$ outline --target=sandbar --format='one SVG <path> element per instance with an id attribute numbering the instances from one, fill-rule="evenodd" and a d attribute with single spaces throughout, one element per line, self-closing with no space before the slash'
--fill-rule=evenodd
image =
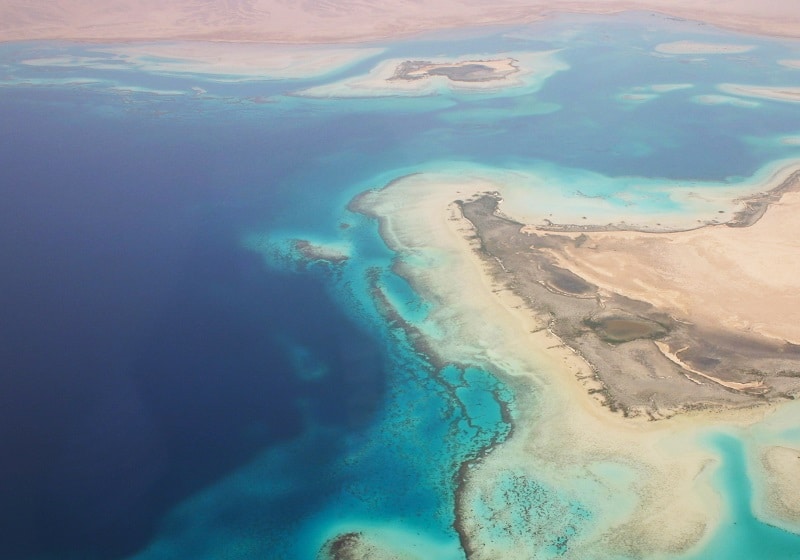
<path id="1" fill-rule="evenodd" d="M 102 70 L 138 70 L 158 74 L 211 76 L 220 81 L 229 80 L 289 79 L 313 77 L 329 73 L 381 53 L 383 49 L 333 46 L 281 46 L 257 44 L 199 41 L 182 41 L 158 43 L 129 43 L 116 46 L 99 47 L 93 50 L 98 54 L 94 57 L 62 55 L 27 59 L 22 63 L 32 66 L 72 67 Z"/>
<path id="2" fill-rule="evenodd" d="M 638 86 L 620 94 L 618 97 L 621 101 L 640 103 L 650 101 L 659 98 L 661 94 L 692 88 L 695 85 L 687 83 L 667 83 L 663 84 L 656 84 L 645 86 Z"/>
<path id="3" fill-rule="evenodd" d="M 796 103 L 800 103 L 800 87 L 791 86 L 781 87 L 734 84 L 720 84 L 718 87 L 719 90 L 729 94 L 777 101 Z"/>
<path id="4" fill-rule="evenodd" d="M 754 108 L 760 106 L 759 102 L 732 96 L 713 94 L 707 94 L 692 97 L 692 101 L 699 104 L 715 106 L 716 105 L 725 105 L 746 108 Z"/>
<path id="5" fill-rule="evenodd" d="M 655 51 L 664 54 L 738 54 L 748 52 L 756 48 L 751 45 L 746 45 L 715 43 L 708 43 L 685 40 L 660 44 L 655 47 Z"/>
<path id="6" fill-rule="evenodd" d="M 763 494 L 761 506 L 769 517 L 782 521 L 789 528 L 796 530 L 800 527 L 800 487 L 797 483 L 800 472 L 800 449 L 786 446 L 777 445 L 766 448 L 760 455 L 761 468 L 763 469 Z"/>

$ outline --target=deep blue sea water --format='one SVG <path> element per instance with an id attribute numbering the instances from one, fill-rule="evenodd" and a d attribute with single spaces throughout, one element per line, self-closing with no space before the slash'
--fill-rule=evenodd
<path id="1" fill-rule="evenodd" d="M 525 29 L 492 29 L 385 44 L 386 54 L 323 79 L 219 84 L 198 76 L 159 76 L 144 72 L 28 67 L 19 61 L 56 52 L 82 53 L 102 47 L 47 43 L 3 45 L 0 54 L 0 280 L 0 557 L 17 559 L 168 558 L 311 558 L 336 527 L 398 528 L 420 539 L 419 550 L 440 550 L 438 558 L 463 558 L 452 522 L 458 468 L 507 436 L 512 428 L 501 407 L 514 411 L 514 390 L 481 369 L 450 366 L 438 371 L 409 341 L 409 331 L 383 310 L 374 290 L 381 289 L 410 323 L 425 315 L 426 303 L 392 271 L 394 255 L 381 241 L 375 222 L 345 209 L 353 195 L 417 169 L 435 168 L 439 160 L 518 168 L 543 162 L 609 175 L 704 180 L 749 176 L 771 160 L 799 156 L 798 149 L 774 139 L 800 133 L 798 105 L 764 101 L 758 109 L 693 104 L 694 95 L 713 93 L 718 82 L 800 85 L 800 73 L 774 65 L 798 46 L 750 37 L 740 39 L 760 46 L 746 57 L 719 57 L 702 63 L 651 55 L 653 44 L 712 32 L 692 25 L 639 16 L 621 20 L 567 18 Z M 555 48 L 571 68 L 550 78 L 540 92 L 343 100 L 288 96 L 303 88 L 363 72 L 382 57 L 415 57 Z M 738 518 L 748 519 L 742 550 L 758 550 L 753 543 L 776 536 L 769 558 L 795 558 L 800 542 L 787 532 L 772 533 L 748 513 L 741 463 L 735 443 L 718 440 L 729 459 L 720 476 Z M 307 262 L 285 243 L 295 237 L 348 245 L 352 257 L 343 265 Z M 636 86 L 684 82 L 695 85 L 641 104 L 621 103 L 617 96 Z M 185 96 L 110 92 L 110 84 L 186 91 Z M 69 86 L 57 80 L 89 76 L 106 82 Z M 264 255 L 244 242 L 260 235 L 271 249 Z M 206 97 L 190 93 L 195 84 L 209 90 Z"/>
<path id="2" fill-rule="evenodd" d="M 2 260 L 2 374 L 3 486 L 4 546 L 115 556 L 134 551 L 148 539 L 157 519 L 172 505 L 248 460 L 266 447 L 298 437 L 312 421 L 344 432 L 364 430 L 385 400 L 387 357 L 375 335 L 349 317 L 325 290 L 325 273 L 296 275 L 266 269 L 260 256 L 240 246 L 241 228 L 258 226 L 283 210 L 280 192 L 262 193 L 293 163 L 285 158 L 264 165 L 259 160 L 274 138 L 256 142 L 242 129 L 225 131 L 225 126 L 163 122 L 22 109 L 13 101 L 4 103 L 3 151 Z M 310 347 L 329 368 L 328 376 L 311 384 L 297 378 L 285 341 Z M 53 97 L 68 104 L 71 95 L 35 92 L 23 102 L 44 109 Z M 328 449 L 320 448 L 317 461 L 337 452 L 334 439 Z M 256 182 L 252 165 L 265 172 Z"/>

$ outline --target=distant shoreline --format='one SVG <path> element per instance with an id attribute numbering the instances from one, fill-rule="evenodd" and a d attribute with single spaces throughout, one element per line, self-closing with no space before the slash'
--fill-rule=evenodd
<path id="1" fill-rule="evenodd" d="M 793 0 L 775 0 L 767 6 L 746 0 L 732 0 L 723 8 L 705 9 L 687 0 L 647 0 L 636 2 L 629 0 L 564 0 L 557 2 L 538 0 L 502 0 L 489 12 L 483 7 L 457 0 L 444 0 L 424 6 L 395 3 L 379 12 L 365 11 L 345 0 L 306 10 L 300 4 L 279 4 L 263 1 L 233 9 L 220 8 L 212 2 L 199 8 L 188 0 L 181 0 L 151 9 L 137 9 L 120 0 L 96 5 L 76 0 L 71 9 L 53 10 L 52 3 L 35 0 L 22 9 L 19 5 L 0 6 L 0 42 L 32 40 L 62 40 L 121 43 L 139 41 L 188 40 L 253 43 L 296 44 L 357 43 L 406 37 L 427 32 L 493 25 L 530 24 L 561 13 L 611 15 L 629 11 L 648 12 L 666 17 L 707 23 L 730 31 L 794 39 L 800 38 L 800 15 Z"/>

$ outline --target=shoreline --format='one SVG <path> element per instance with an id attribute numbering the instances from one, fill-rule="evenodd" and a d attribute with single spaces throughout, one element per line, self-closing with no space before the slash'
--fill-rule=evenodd
<path id="1" fill-rule="evenodd" d="M 382 188 L 359 194 L 349 207 L 377 219 L 383 239 L 399 255 L 397 269 L 434 308 L 428 320 L 442 333 L 438 339 L 421 326 L 418 332 L 427 340 L 422 344 L 436 347 L 437 363 L 477 364 L 515 387 L 523 404 L 513 425 L 513 437 L 458 470 L 457 530 L 465 550 L 473 551 L 471 558 L 522 558 L 516 548 L 534 546 L 518 534 L 508 542 L 490 542 L 479 505 L 493 492 L 494 482 L 515 471 L 550 493 L 560 488 L 592 488 L 572 497 L 552 498 L 556 510 L 580 496 L 603 523 L 574 538 L 567 558 L 577 558 L 591 550 L 597 558 L 648 551 L 664 554 L 686 554 L 709 542 L 720 519 L 721 503 L 710 482 L 711 472 L 720 459 L 698 441 L 698 434 L 721 427 L 750 426 L 774 411 L 777 405 L 743 395 L 734 406 L 691 406 L 681 411 L 664 409 L 660 420 L 646 415 L 627 417 L 603 405 L 603 388 L 596 369 L 581 352 L 576 352 L 553 327 L 552 318 L 534 307 L 509 282 L 510 268 L 487 250 L 479 230 L 462 209 L 501 192 L 503 187 L 480 178 L 439 176 L 432 179 L 423 173 L 397 178 Z M 786 165 L 757 175 L 765 185 L 782 178 L 780 183 L 743 199 L 775 204 L 775 190 L 782 192 L 797 175 L 796 167 L 786 178 Z M 554 530 L 561 521 L 553 513 L 542 530 Z M 678 375 L 692 389 L 697 383 Z M 748 216 L 755 224 L 765 215 Z M 509 498 L 508 508 L 522 507 Z M 736 231 L 732 226 L 705 226 Z M 563 449 L 562 441 L 571 441 L 570 449 Z M 618 511 L 612 503 L 628 504 Z M 607 473 L 601 465 L 616 465 Z"/>
<path id="2" fill-rule="evenodd" d="M 212 4 L 200 10 L 187 1 L 167 8 L 138 11 L 136 20 L 128 13 L 115 18 L 112 10 L 75 9 L 76 14 L 49 14 L 46 26 L 40 20 L 47 11 L 46 7 L 32 8 L 32 15 L 10 6 L 7 14 L 0 6 L 0 21 L 8 22 L 0 31 L 0 43 L 30 40 L 61 40 L 92 43 L 100 42 L 129 43 L 148 41 L 201 41 L 295 45 L 306 44 L 357 44 L 405 38 L 432 32 L 517 24 L 531 24 L 564 14 L 612 16 L 630 12 L 650 13 L 658 16 L 705 23 L 731 32 L 800 40 L 800 20 L 790 0 L 776 0 L 767 11 L 761 6 L 754 8 L 744 0 L 727 4 L 725 11 L 703 9 L 688 1 L 649 0 L 645 3 L 628 0 L 608 0 L 601 2 L 566 0 L 556 4 L 540 1 L 508 0 L 496 6 L 491 16 L 478 7 L 455 0 L 447 0 L 434 7 L 399 5 L 387 8 L 385 12 L 364 14 L 344 2 L 311 10 L 291 5 L 250 6 L 228 13 Z M 186 18 L 193 20 L 195 27 L 187 30 Z"/>

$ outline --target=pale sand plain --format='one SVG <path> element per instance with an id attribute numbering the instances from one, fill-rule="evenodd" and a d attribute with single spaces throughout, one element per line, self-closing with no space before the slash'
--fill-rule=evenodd
<path id="1" fill-rule="evenodd" d="M 513 437 L 467 469 L 457 501 L 461 539 L 471 558 L 530 558 L 536 543 L 532 536 L 546 529 L 532 524 L 528 532 L 504 539 L 493 538 L 476 508 L 480 498 L 494 493 L 493 486 L 504 472 L 519 471 L 546 485 L 565 490 L 596 513 L 591 532 L 571 543 L 567 558 L 609 558 L 645 554 L 649 557 L 684 552 L 701 543 L 722 517 L 721 502 L 708 481 L 718 458 L 697 440 L 703 428 L 716 425 L 747 425 L 764 417 L 765 408 L 743 408 L 690 413 L 659 422 L 625 418 L 600 405 L 589 393 L 599 385 L 592 367 L 548 329 L 548 317 L 533 312 L 524 300 L 497 278 L 491 262 L 481 255 L 472 224 L 463 217 L 455 201 L 489 191 L 503 191 L 503 184 L 466 177 L 421 174 L 397 180 L 385 188 L 361 197 L 357 208 L 380 219 L 383 238 L 401 257 L 398 268 L 433 306 L 428 327 L 421 325 L 441 360 L 480 365 L 494 371 L 513 384 L 519 382 L 520 413 Z M 516 507 L 511 496 L 508 509 Z"/>
<path id="2" fill-rule="evenodd" d="M 354 42 L 406 35 L 432 30 L 484 25 L 534 22 L 557 12 L 607 14 L 629 10 L 650 11 L 681 18 L 703 21 L 733 30 L 790 37 L 800 37 L 800 20 L 796 0 L 773 0 L 769 2 L 755 2 L 751 0 L 732 0 L 722 3 L 705 0 L 500 0 L 488 9 L 485 3 L 462 0 L 443 0 L 421 3 L 414 0 L 400 0 L 379 5 L 362 0 L 328 0 L 316 2 L 281 2 L 274 0 L 111 0 L 100 2 L 85 0 L 6 0 L 0 4 L 0 40 L 64 39 L 114 41 L 153 39 L 191 39 L 288 43 Z"/>
<path id="3" fill-rule="evenodd" d="M 721 326 L 742 332 L 748 332 L 800 345 L 800 305 L 796 302 L 800 289 L 800 221 L 796 219 L 800 206 L 800 192 L 789 192 L 769 207 L 762 219 L 749 227 L 708 226 L 690 231 L 663 234 L 625 231 L 587 233 L 585 241 L 578 246 L 567 246 L 551 253 L 559 265 L 607 291 L 650 303 L 680 320 L 711 327 Z"/>

